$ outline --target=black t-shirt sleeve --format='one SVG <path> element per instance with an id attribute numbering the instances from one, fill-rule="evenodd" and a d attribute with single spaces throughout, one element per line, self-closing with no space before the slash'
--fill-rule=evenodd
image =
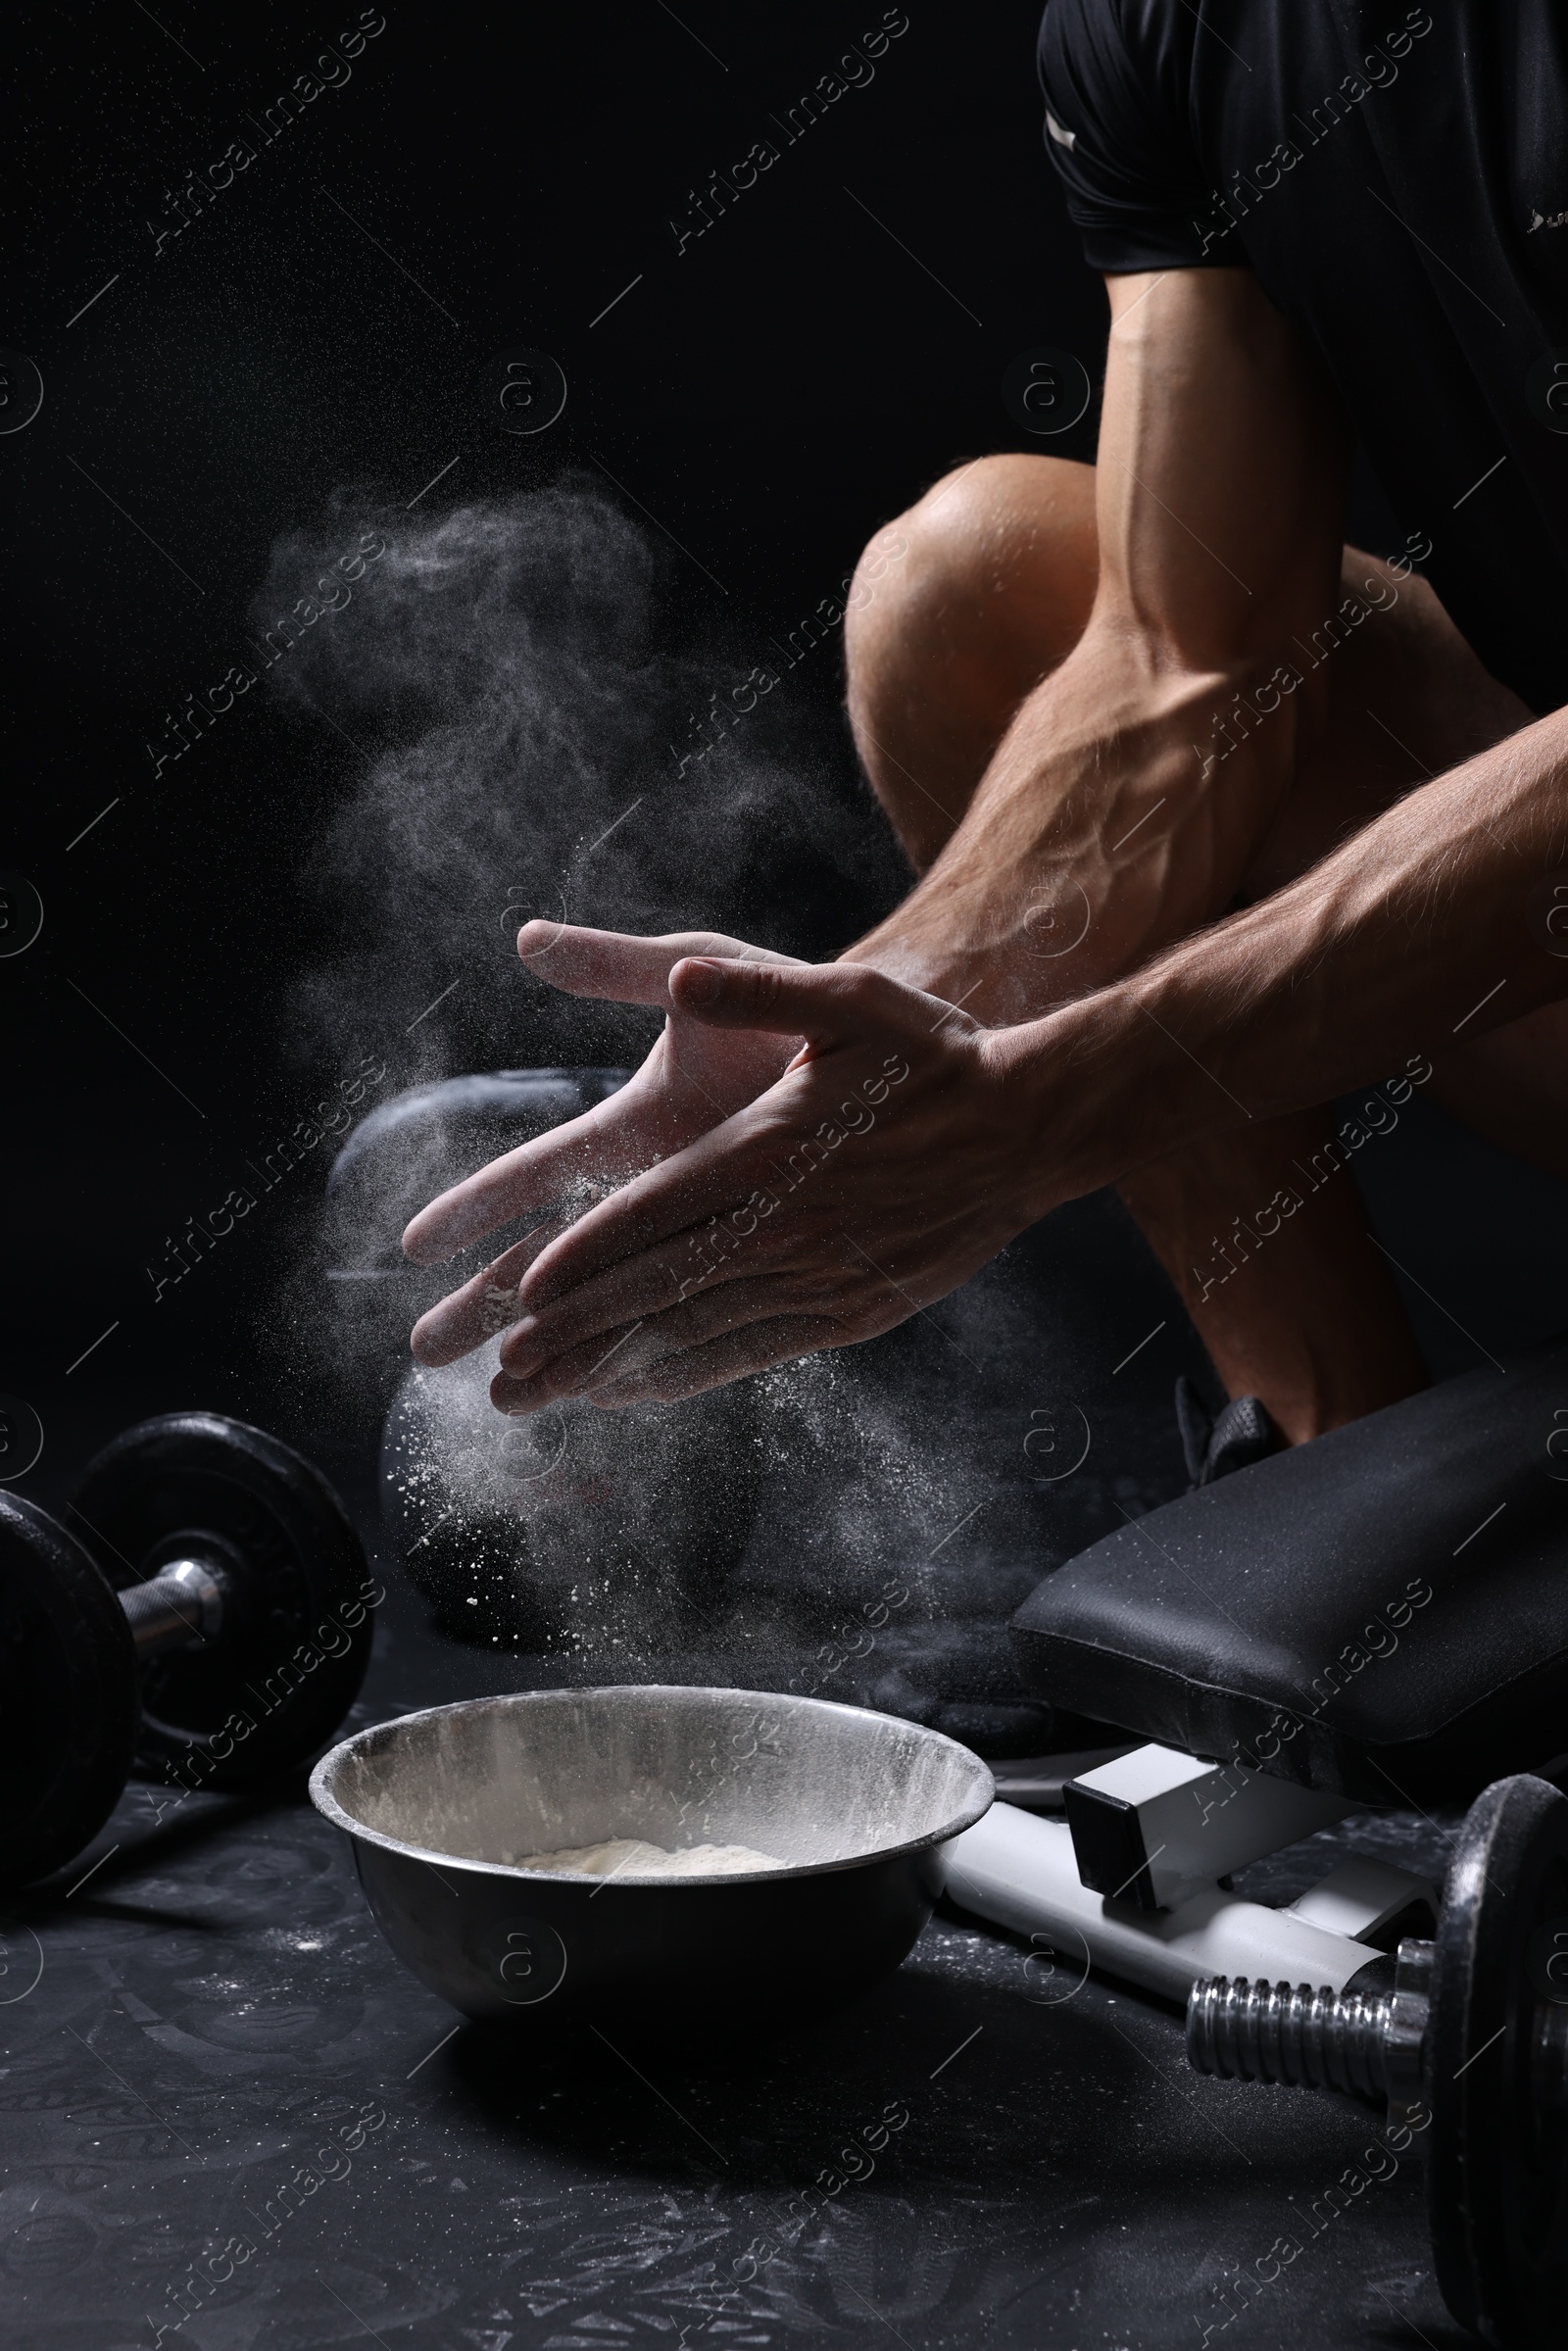
<path id="1" fill-rule="evenodd" d="M 1193 128 L 1194 18 L 1176 0 L 1048 0 L 1039 37 L 1039 71 L 1046 106 L 1047 148 L 1065 186 L 1069 214 L 1082 232 L 1085 256 L 1092 267 L 1110 273 L 1226 264 L 1241 260 L 1202 165 Z"/>

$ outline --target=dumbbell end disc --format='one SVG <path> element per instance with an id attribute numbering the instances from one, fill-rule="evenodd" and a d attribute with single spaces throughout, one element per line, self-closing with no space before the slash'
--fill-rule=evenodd
<path id="1" fill-rule="evenodd" d="M 25 1885 L 65 1865 L 91 1839 L 115 1806 L 132 1765 L 138 1726 L 138 1673 L 131 1635 L 114 1591 L 82 1544 L 40 1509 L 21 1497 L 0 1494 L 0 1888 Z"/>
<path id="2" fill-rule="evenodd" d="M 1524 1774 L 1495 1783 L 1472 1806 L 1454 1849 L 1437 1939 L 1425 2072 L 1432 2113 L 1428 2194 L 1437 2277 L 1454 2320 L 1504 2351 L 1561 2351 L 1568 2299 L 1568 2116 L 1560 2084 L 1560 1995 L 1542 1954 L 1557 1935 L 1568 1950 L 1568 1798 L 1545 1781 Z"/>
<path id="3" fill-rule="evenodd" d="M 193 1790 L 251 1792 L 295 1775 L 335 1734 L 364 1681 L 380 1589 L 370 1577 L 359 1539 L 332 1488 L 304 1457 L 262 1430 L 207 1412 L 180 1412 L 145 1421 L 117 1438 L 88 1465 L 69 1521 L 118 1589 L 147 1579 L 176 1557 L 202 1561 L 218 1573 L 223 1592 L 221 1629 L 209 1644 L 152 1657 L 143 1671 L 143 1727 L 136 1759 L 148 1776 Z"/>

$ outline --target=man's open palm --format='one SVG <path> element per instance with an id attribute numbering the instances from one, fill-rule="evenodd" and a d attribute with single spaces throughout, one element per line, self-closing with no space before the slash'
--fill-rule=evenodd
<path id="1" fill-rule="evenodd" d="M 539 920 L 525 925 L 518 935 L 518 955 L 539 977 L 569 994 L 662 1007 L 666 1027 L 627 1086 L 579 1117 L 502 1156 L 434 1200 L 412 1220 L 403 1237 L 404 1251 L 417 1263 L 436 1264 L 496 1228 L 529 1214 L 544 1220 L 418 1322 L 413 1335 L 414 1352 L 426 1365 L 446 1364 L 472 1350 L 515 1315 L 517 1283 L 546 1245 L 606 1194 L 684 1148 L 769 1089 L 790 1061 L 801 1039 L 709 1025 L 680 1010 L 670 1000 L 667 974 L 689 956 L 784 964 L 796 960 L 720 934 L 693 932 L 647 939 Z"/>

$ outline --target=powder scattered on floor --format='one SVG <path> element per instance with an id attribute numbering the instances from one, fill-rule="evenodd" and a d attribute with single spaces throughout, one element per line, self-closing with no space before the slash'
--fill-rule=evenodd
<path id="1" fill-rule="evenodd" d="M 643 1839 L 621 1837 L 579 1848 L 570 1848 L 517 1857 L 514 1866 L 534 1871 L 609 1878 L 653 1875 L 710 1876 L 776 1869 L 790 1866 L 776 1857 L 743 1845 L 702 1844 L 670 1851 Z"/>

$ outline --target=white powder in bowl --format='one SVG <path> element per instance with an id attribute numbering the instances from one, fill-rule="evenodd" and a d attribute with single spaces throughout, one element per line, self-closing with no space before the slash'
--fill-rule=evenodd
<path id="1" fill-rule="evenodd" d="M 533 1871 L 590 1876 L 599 1878 L 669 1875 L 704 1877 L 776 1869 L 790 1866 L 774 1856 L 741 1845 L 702 1844 L 670 1851 L 641 1839 L 618 1837 L 581 1848 L 570 1848 L 517 1857 L 514 1866 Z"/>

